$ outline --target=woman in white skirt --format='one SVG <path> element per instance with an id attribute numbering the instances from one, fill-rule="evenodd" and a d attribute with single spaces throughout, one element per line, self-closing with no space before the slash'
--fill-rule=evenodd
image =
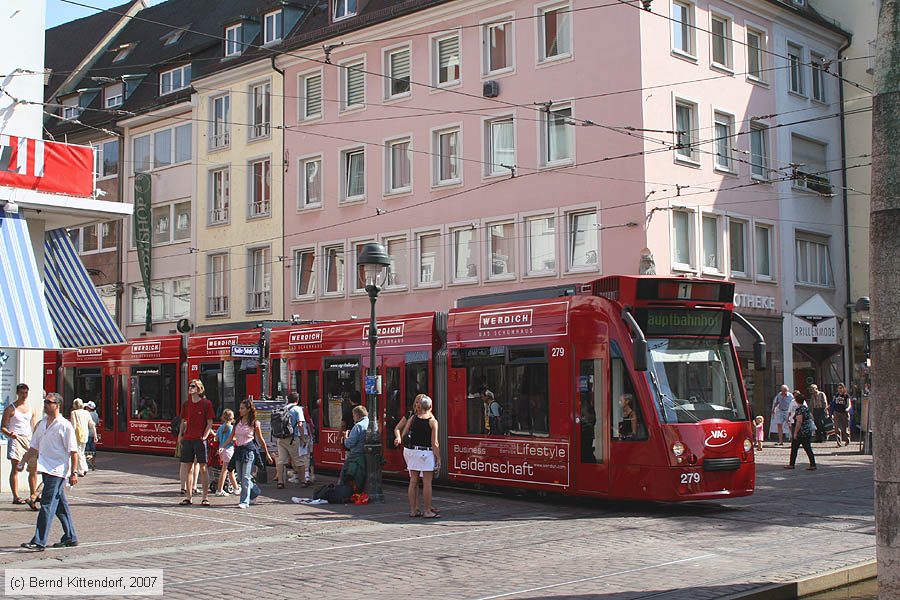
<path id="1" fill-rule="evenodd" d="M 395 431 L 395 445 L 399 445 L 410 434 L 404 449 L 404 456 L 410 476 L 408 494 L 411 517 L 437 518 L 439 515 L 432 506 L 432 481 L 434 476 L 440 469 L 440 452 L 438 438 L 439 425 L 432 412 L 433 402 L 431 398 L 423 393 L 415 397 L 416 414 L 412 418 L 406 419 L 401 433 L 399 426 Z M 418 509 L 418 484 L 420 476 L 423 483 L 423 504 L 424 512 Z"/>

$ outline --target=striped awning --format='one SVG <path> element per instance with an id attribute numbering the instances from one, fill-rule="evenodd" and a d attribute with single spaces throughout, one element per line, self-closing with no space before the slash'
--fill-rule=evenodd
<path id="1" fill-rule="evenodd" d="M 76 348 L 126 343 L 126 339 L 117 326 L 101 300 L 65 229 L 57 229 L 46 233 L 44 265 L 45 297 L 56 333 L 63 348 Z"/>
<path id="2" fill-rule="evenodd" d="M 0 347 L 23 349 L 58 349 L 60 345 L 44 300 L 41 279 L 37 269 L 27 224 L 21 216 L 0 210 Z"/>

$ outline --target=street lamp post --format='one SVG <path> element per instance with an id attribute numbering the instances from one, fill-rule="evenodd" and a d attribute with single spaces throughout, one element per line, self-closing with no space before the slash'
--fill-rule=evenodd
<path id="1" fill-rule="evenodd" d="M 367 243 L 361 248 L 356 263 L 364 268 L 365 278 L 365 289 L 369 296 L 371 309 L 368 340 L 370 347 L 370 356 L 369 373 L 366 383 L 366 390 L 368 398 L 369 424 L 366 439 L 366 460 L 367 470 L 366 491 L 371 502 L 385 502 L 382 486 L 382 446 L 377 424 L 379 415 L 378 400 L 376 385 L 377 377 L 376 362 L 377 329 L 375 308 L 378 294 L 384 281 L 387 267 L 392 263 L 384 245 L 377 243 Z"/>
<path id="2" fill-rule="evenodd" d="M 860 371 L 866 374 L 866 369 L 870 368 L 871 363 L 870 312 L 870 297 L 861 297 L 855 303 L 854 310 L 857 314 L 863 330 L 863 352 L 866 368 Z M 860 397 L 856 399 L 863 407 L 863 411 L 860 417 L 860 428 L 863 441 L 863 454 L 872 454 L 872 442 L 870 422 L 871 408 L 869 404 L 869 398 L 863 394 L 865 388 L 863 380 L 858 386 Z"/>

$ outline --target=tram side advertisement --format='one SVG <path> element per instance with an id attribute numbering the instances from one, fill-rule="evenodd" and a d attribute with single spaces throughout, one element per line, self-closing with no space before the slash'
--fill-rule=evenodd
<path id="1" fill-rule="evenodd" d="M 171 423 L 159 421 L 147 421 L 131 420 L 129 423 L 129 444 L 133 450 L 157 450 L 170 451 L 174 453 L 176 446 L 176 437 L 171 434 Z"/>
<path id="2" fill-rule="evenodd" d="M 448 474 L 453 477 L 501 482 L 516 482 L 541 486 L 568 487 L 570 483 L 570 451 L 568 442 L 534 440 L 498 439 L 450 436 L 448 440 L 449 448 L 449 467 Z"/>

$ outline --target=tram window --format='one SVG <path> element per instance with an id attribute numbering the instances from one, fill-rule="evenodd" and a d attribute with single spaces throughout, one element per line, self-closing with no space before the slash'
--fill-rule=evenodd
<path id="1" fill-rule="evenodd" d="M 174 406 L 177 393 L 176 388 L 176 365 L 170 364 L 148 366 L 144 365 L 131 367 L 131 415 L 133 419 L 156 420 L 171 420 L 175 413 Z"/>
<path id="2" fill-rule="evenodd" d="M 385 431 L 392 432 L 403 415 L 401 404 L 401 385 L 400 368 L 396 367 L 390 367 L 385 370 L 384 393 L 386 407 Z M 387 447 L 394 448 L 391 442 Z"/>
<path id="3" fill-rule="evenodd" d="M 204 385 L 207 397 L 212 403 L 216 417 L 220 417 L 223 410 L 230 409 L 237 414 L 239 402 L 247 397 L 247 376 L 256 372 L 256 360 L 245 360 L 225 361 L 200 364 L 200 378 Z"/>
<path id="4" fill-rule="evenodd" d="M 272 396 L 279 396 L 286 397 L 288 393 L 288 383 L 289 379 L 288 362 L 286 359 L 274 359 L 271 363 L 271 392 Z M 299 386 L 295 389 L 299 391 Z"/>
<path id="5" fill-rule="evenodd" d="M 455 350 L 452 357 L 453 366 L 466 368 L 467 384 L 467 428 L 469 433 L 500 435 L 549 435 L 549 385 L 546 348 L 542 346 L 526 346 L 510 347 L 498 346 Z"/>
<path id="6" fill-rule="evenodd" d="M 74 398 L 80 398 L 86 403 L 93 400 L 97 407 L 104 407 L 102 414 L 112 412 L 102 403 L 101 376 L 101 369 L 98 367 L 82 367 L 75 369 L 74 387 L 73 391 L 74 395 L 68 401 L 68 407 Z M 113 420 L 110 420 L 108 429 L 112 429 Z"/>
<path id="7" fill-rule="evenodd" d="M 325 366 L 323 378 L 324 390 L 324 405 L 322 409 L 322 427 L 331 428 L 338 428 L 341 423 L 344 405 L 349 405 L 351 393 L 359 393 L 359 357 L 341 357 L 337 359 L 325 359 Z"/>
<path id="8" fill-rule="evenodd" d="M 610 414 L 611 436 L 614 440 L 623 441 L 639 441 L 648 439 L 647 431 L 635 390 L 623 359 L 619 356 L 611 359 L 611 377 Z"/>
<path id="9" fill-rule="evenodd" d="M 115 412 L 114 405 L 114 376 L 105 376 L 105 388 L 103 396 L 103 403 L 99 405 L 103 407 L 103 414 L 102 416 L 105 430 L 112 431 L 114 428 L 114 416 Z"/>
<path id="10" fill-rule="evenodd" d="M 582 360 L 579 365 L 578 388 L 580 407 L 579 421 L 580 427 L 580 462 L 594 464 L 603 462 L 602 415 L 602 401 L 603 397 L 602 374 L 599 369 L 603 362 L 597 360 Z"/>
<path id="11" fill-rule="evenodd" d="M 418 353 L 407 353 L 406 372 L 406 394 L 404 415 L 413 409 L 415 397 L 419 394 L 425 394 L 432 396 L 429 388 L 428 373 L 427 352 L 422 362 L 412 362 L 409 356 Z"/>
<path id="12" fill-rule="evenodd" d="M 321 406 L 321 399 L 319 389 L 319 371 L 313 370 L 307 371 L 307 404 L 312 419 L 314 435 L 314 441 L 318 442 L 319 429 Z M 298 373 L 298 387 L 300 383 L 299 380 L 299 370 Z"/>

